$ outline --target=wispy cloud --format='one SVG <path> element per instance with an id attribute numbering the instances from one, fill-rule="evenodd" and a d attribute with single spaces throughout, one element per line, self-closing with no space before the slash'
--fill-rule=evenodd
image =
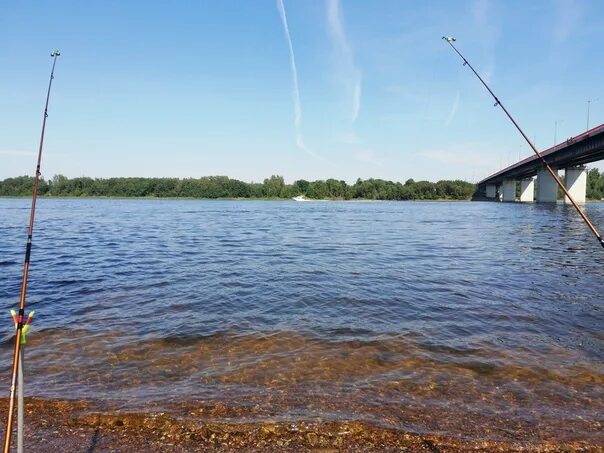
<path id="1" fill-rule="evenodd" d="M 362 83 L 361 78 L 360 72 L 358 72 L 358 77 L 354 84 L 353 89 L 353 100 L 352 119 L 352 123 L 356 122 L 361 106 L 361 90 L 362 92 L 361 83 Z"/>
<path id="2" fill-rule="evenodd" d="M 37 154 L 36 153 L 32 151 L 16 150 L 0 150 L 0 155 L 5 156 L 13 156 L 17 157 L 30 156 L 34 156 Z"/>
<path id="3" fill-rule="evenodd" d="M 370 150 L 362 150 L 355 153 L 354 157 L 358 160 L 362 162 L 381 167 L 383 166 L 383 163 L 377 158 L 376 153 Z"/>
<path id="4" fill-rule="evenodd" d="M 295 138 L 297 147 L 311 156 L 322 161 L 322 157 L 309 149 L 304 143 L 301 130 L 302 116 L 299 85 L 298 80 L 298 75 L 294 51 L 288 24 L 287 17 L 283 0 L 277 0 L 277 4 L 283 25 L 286 38 L 289 50 L 290 58 L 290 65 L 292 74 L 293 88 L 294 117 L 295 116 L 294 122 L 296 138 Z"/>
<path id="5" fill-rule="evenodd" d="M 356 121 L 361 109 L 362 81 L 362 73 L 356 66 L 354 60 L 354 54 L 350 45 L 345 31 L 340 0 L 327 0 L 327 18 L 329 34 L 331 36 L 339 72 L 339 77 L 345 88 L 349 106 L 349 118 L 351 130 Z"/>
<path id="6" fill-rule="evenodd" d="M 494 75 L 495 69 L 495 54 L 494 50 L 499 34 L 499 24 L 496 19 L 498 16 L 497 11 L 494 11 L 493 3 L 487 0 L 474 0 L 471 7 L 471 13 L 486 54 L 485 63 L 482 69 L 482 75 L 486 81 L 491 81 Z"/>
<path id="7" fill-rule="evenodd" d="M 462 175 L 469 167 L 483 175 L 500 166 L 500 157 L 503 153 L 503 150 L 493 150 L 492 145 L 488 143 L 470 142 L 471 143 L 453 144 L 446 146 L 426 149 L 417 153 L 416 157 L 427 160 L 435 164 L 446 168 L 450 171 L 456 172 Z"/>
<path id="8" fill-rule="evenodd" d="M 472 5 L 472 13 L 474 20 L 479 27 L 486 28 L 488 25 L 488 18 L 489 4 L 488 0 L 475 0 Z"/>
<path id="9" fill-rule="evenodd" d="M 349 131 L 342 134 L 338 137 L 340 142 L 345 143 L 343 144 L 353 145 L 359 143 L 359 138 L 353 131 Z"/>
<path id="10" fill-rule="evenodd" d="M 458 89 L 454 101 L 449 114 L 447 118 L 445 123 L 445 127 L 448 127 L 454 118 L 457 112 L 459 106 L 460 98 L 460 93 Z"/>
<path id="11" fill-rule="evenodd" d="M 559 43 L 567 40 L 576 27 L 583 13 L 582 5 L 578 2 L 574 0 L 558 0 L 554 2 L 554 23 L 551 28 L 554 40 Z"/>

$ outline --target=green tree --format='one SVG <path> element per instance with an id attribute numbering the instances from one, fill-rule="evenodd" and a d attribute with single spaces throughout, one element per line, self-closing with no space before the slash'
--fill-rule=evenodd
<path id="1" fill-rule="evenodd" d="M 597 168 L 593 168 L 588 171 L 587 178 L 587 198 L 600 200 L 600 199 L 604 198 L 604 174 L 600 174 L 600 172 Z"/>
<path id="2" fill-rule="evenodd" d="M 263 192 L 264 196 L 269 197 L 279 197 L 282 189 L 284 186 L 284 177 L 276 175 L 272 175 L 271 177 L 264 180 L 263 185 Z"/>
<path id="3" fill-rule="evenodd" d="M 328 197 L 327 185 L 324 181 L 315 181 L 310 183 L 308 190 L 306 194 L 309 198 L 318 199 L 324 199 Z"/>
<path id="4" fill-rule="evenodd" d="M 309 188 L 310 184 L 308 181 L 304 180 L 298 180 L 294 182 L 294 186 L 297 188 L 298 192 L 302 194 L 306 194 Z"/>

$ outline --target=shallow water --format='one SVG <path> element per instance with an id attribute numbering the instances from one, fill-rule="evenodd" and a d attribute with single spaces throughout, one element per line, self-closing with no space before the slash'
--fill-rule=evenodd
<path id="1" fill-rule="evenodd" d="M 124 409 L 171 411 L 193 417 L 221 417 L 231 420 L 361 420 L 399 429 L 474 437 L 598 438 L 604 411 L 604 252 L 570 207 L 490 203 L 348 202 L 315 202 L 44 199 L 39 201 L 27 306 L 37 311 L 26 352 L 27 393 L 34 396 L 102 401 Z M 7 315 L 1 354 L 0 385 L 8 391 L 11 321 L 7 311 L 17 305 L 29 207 L 26 199 L 0 199 L 0 307 Z M 604 230 L 604 204 L 588 204 L 587 211 L 595 224 Z"/>

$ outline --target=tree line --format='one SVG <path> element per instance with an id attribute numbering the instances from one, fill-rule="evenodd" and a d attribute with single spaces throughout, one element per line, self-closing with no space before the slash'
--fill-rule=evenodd
<path id="1" fill-rule="evenodd" d="M 604 199 L 604 173 L 600 173 L 599 169 L 593 168 L 588 171 L 587 180 L 587 193 L 586 195 L 588 199 L 600 200 Z"/>
<path id="2" fill-rule="evenodd" d="M 470 199 L 475 191 L 475 184 L 460 180 L 444 180 L 436 182 L 407 180 L 404 184 L 380 179 L 358 179 L 352 186 L 341 180 L 331 179 L 314 181 L 298 180 L 291 184 L 286 184 L 282 176 L 274 175 L 260 183 L 249 183 L 223 176 L 212 176 L 197 178 L 140 178 L 136 177 L 116 178 L 94 178 L 86 177 L 68 178 L 62 175 L 57 175 L 48 180 L 41 179 L 38 192 L 40 196 L 73 197 L 147 197 L 170 198 L 279 198 L 286 199 L 301 195 L 311 199 L 330 199 L 411 200 L 435 200 L 440 199 L 461 200 Z M 22 176 L 0 180 L 0 196 L 30 196 L 33 189 L 34 177 Z"/>

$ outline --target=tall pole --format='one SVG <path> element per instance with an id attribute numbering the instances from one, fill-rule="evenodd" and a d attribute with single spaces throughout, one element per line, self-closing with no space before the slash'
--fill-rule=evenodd
<path id="1" fill-rule="evenodd" d="M 553 145 L 555 146 L 557 143 L 557 134 L 558 120 L 556 120 L 555 123 L 554 137 L 554 141 Z M 562 120 L 559 122 L 561 123 L 564 121 Z"/>
<path id="2" fill-rule="evenodd" d="M 588 99 L 587 102 L 587 119 L 586 130 L 589 130 L 590 116 L 590 104 L 599 100 L 599 98 L 595 98 L 597 99 Z"/>
<path id="3" fill-rule="evenodd" d="M 53 61 L 48 87 L 42 125 L 34 184 L 28 231 L 21 287 L 19 307 L 17 317 L 17 321 L 13 359 L 9 405 L 5 435 L 4 442 L 4 453 L 8 453 L 10 448 L 15 400 L 15 393 L 18 376 L 20 362 L 21 340 L 24 323 L 26 296 L 30 261 L 37 195 L 39 183 L 42 152 L 46 122 L 48 115 L 48 107 L 54 71 L 57 59 L 60 55 L 60 51 L 54 50 L 51 54 Z"/>
<path id="4" fill-rule="evenodd" d="M 443 36 L 443 38 L 459 56 L 463 61 L 463 66 L 467 65 L 495 100 L 495 107 L 499 106 L 504 112 L 532 149 L 535 154 L 540 160 L 544 166 L 570 201 L 586 224 L 604 249 L 604 239 L 571 195 L 558 176 L 540 153 L 508 111 L 500 101 L 491 89 L 468 61 L 460 52 L 453 43 L 456 39 L 452 37 Z"/>

